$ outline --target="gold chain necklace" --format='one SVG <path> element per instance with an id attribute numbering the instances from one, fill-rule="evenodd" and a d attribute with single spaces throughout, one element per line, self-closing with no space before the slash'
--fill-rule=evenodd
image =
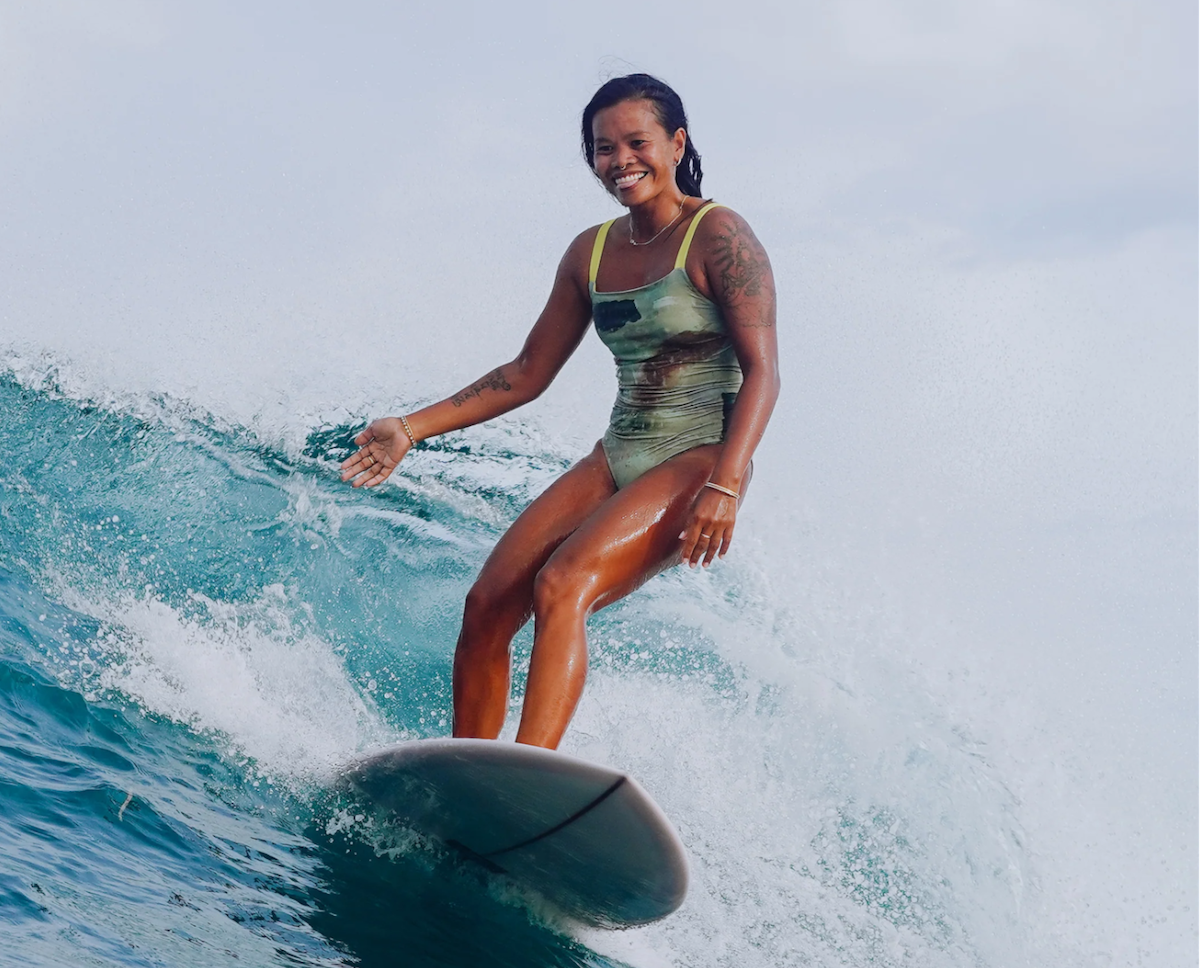
<path id="1" fill-rule="evenodd" d="M 682 214 L 686 196 L 680 202 L 678 213 L 661 229 L 651 238 L 643 242 L 636 241 L 633 236 L 633 223 L 632 214 L 630 214 L 629 231 L 629 243 L 635 246 L 643 246 L 651 244 L 678 220 Z"/>

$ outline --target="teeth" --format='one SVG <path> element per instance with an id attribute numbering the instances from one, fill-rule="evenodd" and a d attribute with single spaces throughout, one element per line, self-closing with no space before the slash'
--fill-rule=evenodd
<path id="1" fill-rule="evenodd" d="M 645 176 L 646 172 L 638 172 L 616 178 L 614 183 L 619 187 L 627 187 Z"/>

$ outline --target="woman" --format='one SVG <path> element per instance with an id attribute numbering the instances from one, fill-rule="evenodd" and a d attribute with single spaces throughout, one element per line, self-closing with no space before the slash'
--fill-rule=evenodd
<path id="1" fill-rule="evenodd" d="M 449 398 L 406 416 L 376 419 L 355 439 L 360 449 L 343 463 L 342 478 L 370 488 L 385 480 L 417 441 L 487 420 L 533 400 L 545 390 L 595 320 L 597 332 L 617 357 L 619 391 L 608 431 L 589 455 L 565 473 L 527 508 L 499 541 L 467 596 L 453 667 L 454 736 L 497 738 L 508 708 L 512 637 L 533 616 L 535 637 L 517 742 L 556 749 L 582 694 L 587 664 L 586 617 L 626 595 L 660 571 L 682 561 L 707 565 L 728 551 L 754 453 L 778 396 L 774 286 L 768 258 L 746 222 L 733 211 L 702 201 L 700 157 L 691 141 L 681 100 L 671 88 L 647 74 L 634 74 L 604 83 L 582 114 L 583 152 L 595 175 L 629 214 L 580 233 L 561 260 L 547 304 L 517 357 Z"/>

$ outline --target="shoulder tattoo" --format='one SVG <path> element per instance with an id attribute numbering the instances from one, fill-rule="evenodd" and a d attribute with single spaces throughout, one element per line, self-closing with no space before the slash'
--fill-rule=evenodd
<path id="1" fill-rule="evenodd" d="M 773 293 L 770 264 L 765 251 L 753 234 L 733 219 L 725 219 L 713 241 L 713 255 L 716 271 L 716 288 L 730 305 L 735 307 L 747 301 L 765 299 L 763 310 L 755 321 L 742 321 L 742 325 L 772 326 Z"/>

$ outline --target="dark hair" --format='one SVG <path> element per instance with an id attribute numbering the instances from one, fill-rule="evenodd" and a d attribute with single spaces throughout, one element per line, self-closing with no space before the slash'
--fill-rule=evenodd
<path id="1" fill-rule="evenodd" d="M 687 117 L 680 97 L 669 85 L 652 76 L 641 72 L 611 79 L 601 86 L 582 112 L 582 152 L 589 166 L 594 171 L 594 154 L 595 142 L 592 127 L 594 117 L 599 111 L 628 100 L 646 100 L 652 103 L 656 117 L 669 136 L 682 127 L 687 136 L 683 156 L 676 170 L 676 183 L 685 195 L 701 197 L 701 159 L 688 130 Z"/>

